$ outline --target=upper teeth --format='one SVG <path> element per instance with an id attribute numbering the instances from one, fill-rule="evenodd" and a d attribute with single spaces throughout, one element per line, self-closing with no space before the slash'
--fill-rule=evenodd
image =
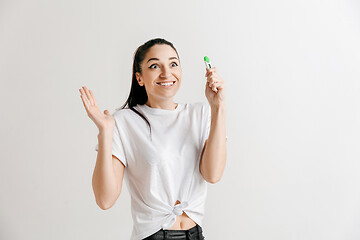
<path id="1" fill-rule="evenodd" d="M 173 85 L 173 82 L 168 82 L 170 83 L 160 83 L 160 85 L 164 86 L 168 86 Z"/>

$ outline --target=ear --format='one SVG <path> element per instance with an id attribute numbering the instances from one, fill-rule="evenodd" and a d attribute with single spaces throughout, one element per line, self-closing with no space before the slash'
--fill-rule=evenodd
<path id="1" fill-rule="evenodd" d="M 141 80 L 140 73 L 136 72 L 135 75 L 136 73 L 136 78 L 140 86 L 144 85 L 142 84 L 144 83 L 140 83 L 143 82 Z"/>

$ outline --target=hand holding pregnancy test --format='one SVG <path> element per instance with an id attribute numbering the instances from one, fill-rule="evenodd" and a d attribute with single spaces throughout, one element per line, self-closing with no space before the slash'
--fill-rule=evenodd
<path id="1" fill-rule="evenodd" d="M 207 70 L 211 68 L 211 65 L 210 60 L 206 55 L 204 58 L 204 62 Z M 214 91 L 217 92 L 216 86 L 215 88 L 214 86 Z"/>
<path id="2" fill-rule="evenodd" d="M 223 79 L 217 74 L 217 68 L 211 66 L 210 59 L 206 56 L 204 57 L 204 61 L 206 68 L 206 73 L 205 77 L 207 77 L 207 82 L 205 92 L 205 94 L 208 100 L 211 107 L 217 107 L 221 105 L 221 104 L 225 104 L 225 83 Z"/>

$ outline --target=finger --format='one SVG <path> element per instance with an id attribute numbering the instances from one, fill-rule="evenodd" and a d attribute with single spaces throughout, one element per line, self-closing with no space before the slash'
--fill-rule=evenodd
<path id="1" fill-rule="evenodd" d="M 94 105 L 97 106 L 97 102 L 93 93 L 90 89 L 89 91 L 90 93 L 94 102 Z"/>
<path id="2" fill-rule="evenodd" d="M 208 81 L 209 86 L 212 87 L 212 85 L 218 82 L 219 81 L 217 81 L 213 79 L 209 80 L 211 81 Z"/>
<path id="3" fill-rule="evenodd" d="M 220 79 L 216 76 L 209 76 L 207 79 L 207 81 L 211 83 L 212 82 L 220 82 Z"/>
<path id="4" fill-rule="evenodd" d="M 215 88 L 216 90 L 216 86 L 214 84 L 211 86 L 208 85 L 208 89 L 209 88 L 214 92 L 216 92 Z"/>
<path id="5" fill-rule="evenodd" d="M 92 97 L 90 93 L 88 88 L 85 86 L 84 85 L 84 90 L 89 101 L 91 105 L 94 105 L 94 102 Z"/>
<path id="6" fill-rule="evenodd" d="M 206 89 L 210 89 L 208 90 L 212 91 L 212 87 L 208 86 L 210 85 L 208 84 L 206 85 Z"/>
<path id="7" fill-rule="evenodd" d="M 212 90 L 214 91 L 216 89 L 217 83 L 215 82 L 214 81 L 211 85 Z"/>
<path id="8" fill-rule="evenodd" d="M 81 97 L 86 108 L 87 110 L 90 104 L 89 100 L 88 99 L 84 90 L 82 89 L 80 89 L 81 95 Z"/>
<path id="9" fill-rule="evenodd" d="M 87 105 L 86 100 L 85 100 L 83 95 L 80 95 L 80 96 L 82 100 L 82 102 L 86 110 L 87 110 L 88 106 Z"/>
<path id="10" fill-rule="evenodd" d="M 92 104 L 91 103 L 84 89 L 82 88 L 81 90 L 82 94 L 82 98 L 83 98 L 85 102 L 87 107 L 88 107 Z"/>
<path id="11" fill-rule="evenodd" d="M 88 88 L 84 86 L 85 87 L 83 87 L 87 97 L 91 105 L 94 105 L 94 102 Z"/>
<path id="12" fill-rule="evenodd" d="M 216 86 L 214 85 L 213 84 L 212 89 L 215 93 L 216 92 L 218 91 Z"/>
<path id="13" fill-rule="evenodd" d="M 210 68 L 211 69 L 207 69 L 205 76 L 207 77 L 207 76 L 211 75 L 214 71 Z"/>
<path id="14" fill-rule="evenodd" d="M 226 83 L 223 82 L 219 83 L 220 84 L 216 87 L 219 89 L 225 89 L 225 84 Z"/>
<path id="15" fill-rule="evenodd" d="M 207 72 L 217 72 L 217 68 L 216 67 L 212 67 L 212 68 L 207 69 Z"/>
<path id="16" fill-rule="evenodd" d="M 206 68 L 206 74 L 210 73 L 211 72 L 216 72 L 216 67 L 211 67 L 213 68 Z"/>
<path id="17" fill-rule="evenodd" d="M 225 82 L 217 82 L 217 83 L 216 87 L 220 89 L 224 89 L 226 87 Z"/>
<path id="18" fill-rule="evenodd" d="M 214 87 L 218 89 L 224 89 L 225 85 L 224 87 L 225 84 L 221 82 L 217 82 L 213 84 L 212 87 Z"/>
<path id="19" fill-rule="evenodd" d="M 213 71 L 207 73 L 207 77 L 215 76 L 218 77 L 217 73 Z"/>

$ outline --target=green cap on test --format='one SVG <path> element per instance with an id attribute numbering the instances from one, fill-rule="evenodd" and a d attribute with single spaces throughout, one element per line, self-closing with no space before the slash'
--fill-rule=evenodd
<path id="1" fill-rule="evenodd" d="M 206 55 L 204 58 L 204 61 L 208 62 L 209 64 L 210 62 L 210 61 L 208 57 Z"/>

